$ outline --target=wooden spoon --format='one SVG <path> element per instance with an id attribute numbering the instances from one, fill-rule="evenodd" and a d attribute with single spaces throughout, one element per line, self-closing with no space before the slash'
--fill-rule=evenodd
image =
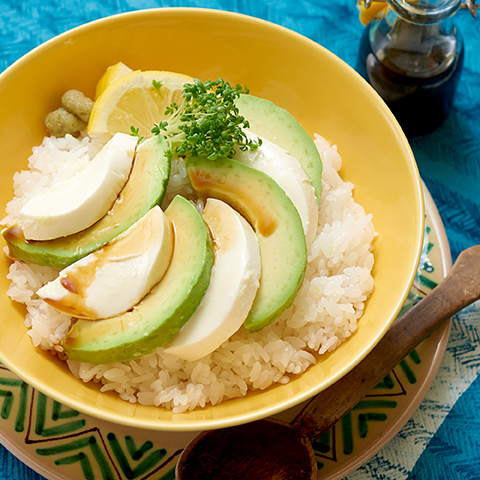
<path id="1" fill-rule="evenodd" d="M 300 412 L 291 424 L 271 419 L 262 420 L 235 427 L 201 433 L 190 442 L 180 456 L 176 469 L 176 480 L 210 479 L 249 480 L 313 480 L 317 478 L 317 465 L 311 443 L 327 431 L 347 413 L 407 355 L 423 340 L 445 321 L 462 309 L 480 298 L 480 244 L 462 252 L 451 271 L 437 287 L 402 317 L 396 321 L 377 345 L 356 367 L 330 387 L 319 394 Z"/>

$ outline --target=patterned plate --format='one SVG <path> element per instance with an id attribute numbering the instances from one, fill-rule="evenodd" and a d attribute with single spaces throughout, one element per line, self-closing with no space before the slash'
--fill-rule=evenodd
<path id="1" fill-rule="evenodd" d="M 183 447 L 194 437 L 195 433 L 154 432 L 111 424 L 82 414 L 58 403 L 32 388 L 5 368 L 0 366 L 0 442 L 22 461 L 49 480 L 123 480 L 130 479 L 173 480 L 176 461 Z M 407 357 L 348 414 L 326 434 L 315 442 L 320 480 L 340 479 L 364 463 L 392 438 L 407 421 L 421 402 L 435 376 L 447 344 L 450 324 L 446 323 Z M 414 285 L 403 308 L 407 310 L 440 282 L 452 266 L 448 244 L 441 220 L 433 201 L 425 187 L 425 196 L 427 216 L 424 249 Z M 277 416 L 290 421 L 301 406 Z"/>

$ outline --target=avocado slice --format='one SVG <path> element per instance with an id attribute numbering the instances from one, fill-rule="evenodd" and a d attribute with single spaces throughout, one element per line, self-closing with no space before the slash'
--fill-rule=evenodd
<path id="1" fill-rule="evenodd" d="M 192 186 L 200 197 L 212 197 L 224 201 L 243 215 L 252 226 L 259 242 L 261 261 L 261 270 L 260 285 L 252 307 L 244 323 L 245 327 L 251 332 L 259 330 L 272 322 L 287 308 L 291 305 L 303 281 L 306 265 L 306 243 L 301 219 L 293 203 L 278 184 L 270 177 L 262 172 L 232 159 L 222 158 L 212 161 L 204 157 L 189 157 L 185 161 Z"/>
<path id="2" fill-rule="evenodd" d="M 247 94 L 241 94 L 236 101 L 240 114 L 246 118 L 250 125 L 249 130 L 259 136 L 267 139 L 281 147 L 300 162 L 315 191 L 318 206 L 320 202 L 322 187 L 322 162 L 317 148 L 311 138 L 301 125 L 289 112 L 266 99 L 260 98 Z"/>
<path id="3" fill-rule="evenodd" d="M 154 205 L 160 205 L 164 197 L 170 173 L 170 163 L 164 154 L 168 147 L 162 136 L 154 136 L 143 143 L 138 150 L 130 176 L 116 201 L 109 212 L 90 227 L 77 233 L 68 236 L 46 241 L 25 241 L 20 225 L 17 224 L 3 230 L 2 233 L 9 247 L 10 255 L 25 262 L 62 269 L 97 249 L 127 229 L 146 214 Z"/>
<path id="4" fill-rule="evenodd" d="M 198 210 L 184 197 L 176 196 L 164 213 L 173 223 L 175 234 L 174 252 L 171 263 L 163 279 L 131 310 L 123 314 L 99 321 L 79 320 L 74 324 L 62 343 L 68 357 L 73 360 L 97 364 L 101 364 L 131 360 L 152 352 L 172 339 L 191 316 L 199 305 L 210 282 L 214 256 L 211 238 L 206 226 Z"/>

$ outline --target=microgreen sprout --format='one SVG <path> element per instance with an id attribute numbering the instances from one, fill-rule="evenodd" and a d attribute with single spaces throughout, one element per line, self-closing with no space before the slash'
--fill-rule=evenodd
<path id="1" fill-rule="evenodd" d="M 130 126 L 130 131 L 131 131 L 130 135 L 136 137 L 138 137 L 137 144 L 138 145 L 144 138 L 144 136 L 140 136 L 139 132 L 139 128 L 137 127 L 136 129 L 134 126 Z"/>
<path id="2" fill-rule="evenodd" d="M 168 158 L 203 155 L 213 161 L 222 156 L 230 157 L 234 155 L 236 147 L 243 151 L 248 149 L 255 150 L 261 144 L 261 140 L 255 141 L 248 139 L 243 129 L 249 127 L 249 122 L 240 114 L 235 102 L 241 93 L 248 93 L 248 89 L 242 85 L 232 86 L 221 78 L 216 81 L 207 80 L 203 83 L 196 78 L 193 83 L 184 84 L 183 94 L 184 102 L 180 105 L 173 103 L 165 110 L 166 119 L 154 125 L 151 133 L 165 136 L 170 147 L 167 153 Z"/>
<path id="3" fill-rule="evenodd" d="M 152 81 L 152 86 L 151 90 L 155 91 L 159 94 L 158 95 L 162 96 L 161 90 L 162 84 L 162 82 L 154 79 Z"/>

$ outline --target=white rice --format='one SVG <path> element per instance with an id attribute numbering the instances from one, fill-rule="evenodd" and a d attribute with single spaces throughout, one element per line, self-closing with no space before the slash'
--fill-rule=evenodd
<path id="1" fill-rule="evenodd" d="M 342 160 L 336 148 L 316 134 L 315 141 L 323 162 L 323 187 L 316 239 L 309 255 L 305 281 L 292 306 L 272 324 L 252 334 L 242 328 L 214 352 L 195 362 L 188 362 L 159 348 L 153 353 L 133 361 L 104 365 L 94 365 L 71 361 L 65 358 L 60 343 L 70 327 L 72 318 L 58 312 L 39 299 L 35 291 L 56 276 L 59 270 L 13 261 L 8 276 L 11 284 L 8 294 L 11 299 L 27 306 L 26 324 L 34 345 L 53 352 L 66 360 L 73 374 L 84 381 L 101 382 L 101 391 L 115 391 L 126 401 L 165 407 L 179 413 L 209 404 L 216 405 L 225 400 L 246 395 L 249 390 L 265 389 L 274 383 L 287 384 L 292 375 L 300 374 L 317 361 L 315 355 L 332 351 L 352 335 L 363 312 L 365 301 L 373 290 L 374 283 L 371 273 L 374 261 L 372 244 L 375 234 L 372 219 L 352 197 L 353 184 L 343 181 L 338 174 Z M 9 225 L 14 223 L 21 206 L 36 192 L 54 187 L 56 183 L 79 172 L 97 152 L 99 147 L 87 137 L 80 140 L 68 136 L 62 139 L 46 138 L 41 146 L 33 149 L 28 171 L 17 173 L 14 178 L 15 198 L 7 205 L 7 216 L 1 223 Z M 174 162 L 164 206 L 180 191 L 189 198 L 194 198 L 183 162 Z"/>

